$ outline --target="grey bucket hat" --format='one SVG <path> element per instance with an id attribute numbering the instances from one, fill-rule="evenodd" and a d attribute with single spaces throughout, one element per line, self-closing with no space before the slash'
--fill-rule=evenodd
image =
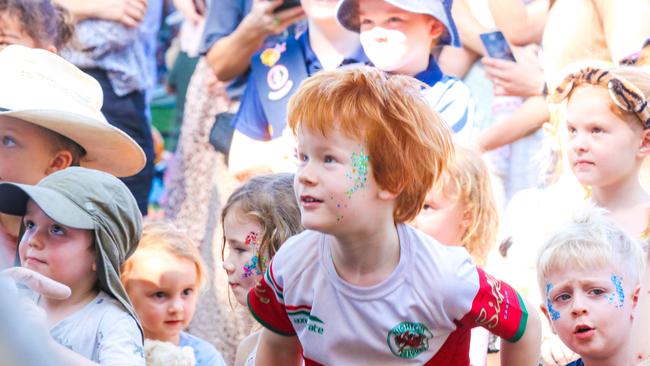
<path id="1" fill-rule="evenodd" d="M 141 237 L 142 225 L 142 218 L 135 199 L 124 183 L 110 174 L 96 170 L 80 167 L 71 167 L 56 172 L 44 178 L 36 185 L 30 185 L 11 183 L 0 183 L 0 212 L 11 215 L 24 216 L 27 204 L 30 199 L 53 220 L 65 226 L 76 229 L 93 230 L 94 245 L 97 255 L 97 276 L 101 289 L 116 298 L 139 324 L 139 321 L 120 279 L 120 269 L 125 260 L 134 252 Z"/>
<path id="2" fill-rule="evenodd" d="M 421 14 L 427 14 L 432 16 L 438 20 L 445 26 L 446 30 L 440 39 L 439 45 L 450 45 L 456 47 L 461 47 L 460 39 L 458 32 L 452 17 L 451 10 L 453 0 L 383 0 L 394 6 L 409 12 Z M 360 31 L 359 0 L 341 0 L 338 5 L 337 10 L 337 19 L 342 26 L 347 29 L 359 33 Z"/>

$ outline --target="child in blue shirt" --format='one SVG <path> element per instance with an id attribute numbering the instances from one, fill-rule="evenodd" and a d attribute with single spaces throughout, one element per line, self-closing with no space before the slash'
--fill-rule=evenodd
<path id="1" fill-rule="evenodd" d="M 412 76 L 431 87 L 423 90 L 427 100 L 433 108 L 453 130 L 456 142 L 469 143 L 472 129 L 474 109 L 474 104 L 467 86 L 457 79 L 443 74 L 436 61 L 431 54 L 432 47 L 448 45 L 459 47 L 460 43 L 455 24 L 451 15 L 451 1 L 434 0 L 428 1 L 400 0 L 342 0 L 337 11 L 337 19 L 346 29 L 360 33 L 360 39 L 363 49 L 374 66 L 389 73 Z"/>

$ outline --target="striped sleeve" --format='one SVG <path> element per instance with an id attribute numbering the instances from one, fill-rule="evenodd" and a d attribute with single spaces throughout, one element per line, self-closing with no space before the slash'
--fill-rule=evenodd
<path id="1" fill-rule="evenodd" d="M 467 325 L 471 327 L 480 326 L 485 328 L 492 333 L 510 342 L 517 342 L 523 335 L 527 324 L 528 312 L 520 295 L 508 284 L 493 277 L 477 267 L 479 286 L 478 291 L 473 301 L 470 312 L 461 320 L 462 325 Z"/>
<path id="2" fill-rule="evenodd" d="M 273 268 L 273 261 L 272 261 L 263 277 L 260 281 L 248 294 L 248 306 L 254 318 L 265 327 L 274 332 L 286 336 L 292 336 L 296 334 L 288 315 L 284 302 L 283 289 L 278 280 L 274 275 Z"/>
<path id="3" fill-rule="evenodd" d="M 426 95 L 427 100 L 433 109 L 438 112 L 454 133 L 455 139 L 462 143 L 469 142 L 473 131 L 475 107 L 469 88 L 461 81 L 449 76 L 445 76 L 437 83 L 427 90 Z"/>

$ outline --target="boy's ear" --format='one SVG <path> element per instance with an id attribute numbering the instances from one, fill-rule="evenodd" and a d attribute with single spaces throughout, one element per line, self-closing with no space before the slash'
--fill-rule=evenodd
<path id="1" fill-rule="evenodd" d="M 445 30 L 445 26 L 441 22 L 434 18 L 434 20 L 431 26 L 430 35 L 434 38 L 432 39 L 437 39 L 442 36 Z"/>
<path id="2" fill-rule="evenodd" d="M 545 305 L 540 305 L 540 308 L 542 312 L 545 316 L 547 320 L 549 323 L 551 329 L 554 334 L 557 334 L 556 329 L 555 331 L 554 325 L 550 318 L 550 316 L 548 312 L 548 310 Z"/>
<path id="3" fill-rule="evenodd" d="M 44 173 L 47 175 L 51 174 L 59 170 L 61 170 L 71 166 L 73 159 L 72 153 L 67 150 L 59 150 L 51 160 L 49 165 Z"/>
<path id="4" fill-rule="evenodd" d="M 640 285 L 637 285 L 632 292 L 632 297 L 631 295 L 632 303 L 632 307 L 635 309 L 639 299 L 640 289 L 641 289 Z"/>
<path id="5" fill-rule="evenodd" d="M 381 200 L 383 200 L 387 201 L 397 199 L 395 198 L 399 195 L 399 191 L 398 193 L 394 193 L 383 189 L 379 191 L 378 196 Z"/>

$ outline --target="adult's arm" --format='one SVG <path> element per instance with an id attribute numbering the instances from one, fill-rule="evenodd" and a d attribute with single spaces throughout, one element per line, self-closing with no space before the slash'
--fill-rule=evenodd
<path id="1" fill-rule="evenodd" d="M 520 0 L 488 0 L 489 7 L 497 28 L 502 31 L 506 39 L 512 44 L 518 46 L 522 46 L 533 43 L 541 43 L 541 41 L 549 9 L 549 0 L 536 0 L 526 5 Z"/>
<path id="2" fill-rule="evenodd" d="M 244 73 L 249 67 L 251 57 L 262 45 L 265 38 L 270 35 L 281 33 L 291 24 L 304 17 L 304 13 L 301 7 L 292 8 L 274 14 L 273 10 L 281 4 L 283 0 L 253 0 L 251 11 L 245 16 L 232 32 L 219 39 L 211 46 L 206 55 L 207 61 L 220 81 L 229 81 Z M 232 13 L 233 6 L 217 0 L 212 6 L 217 7 L 224 7 Z M 208 17 L 208 22 L 213 20 Z"/>
<path id="3" fill-rule="evenodd" d="M 541 127 L 549 118 L 548 108 L 545 99 L 540 96 L 529 98 L 514 112 L 508 117 L 500 121 L 481 133 L 477 140 L 477 145 L 481 151 L 489 151 L 508 144 L 528 135 Z"/>
<path id="4" fill-rule="evenodd" d="M 469 5 L 466 0 L 455 0 L 452 6 L 452 15 L 453 17 L 459 32 L 460 38 L 464 47 L 480 55 L 485 55 L 485 50 L 479 36 L 482 33 L 487 32 L 491 30 L 482 25 L 474 16 Z"/>
<path id="5" fill-rule="evenodd" d="M 301 357 L 300 344 L 297 336 L 282 336 L 267 329 L 263 329 L 260 335 L 260 339 L 256 357 L 255 365 L 266 366 L 289 366 L 293 365 L 297 366 L 301 364 Z"/>
<path id="6" fill-rule="evenodd" d="M 607 43 L 613 61 L 617 62 L 623 58 L 635 52 L 639 51 L 644 41 L 650 34 L 650 6 L 650 2 L 646 0 L 627 0 L 624 2 L 613 0 L 593 0 L 602 22 Z"/>
<path id="7" fill-rule="evenodd" d="M 115 21 L 119 22 L 129 27 L 137 27 L 144 17 L 147 10 L 148 0 L 94 0 L 90 1 L 86 0 L 54 0 L 54 2 L 68 10 L 77 21 L 96 18 Z"/>

